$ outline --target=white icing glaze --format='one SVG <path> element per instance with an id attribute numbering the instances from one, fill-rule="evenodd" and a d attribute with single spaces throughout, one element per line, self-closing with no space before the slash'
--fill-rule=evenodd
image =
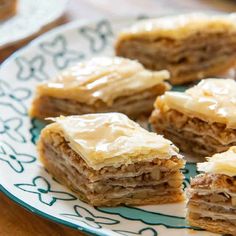
<path id="1" fill-rule="evenodd" d="M 228 151 L 221 153 L 216 154 L 209 158 L 207 158 L 208 160 L 208 162 L 200 163 L 197 164 L 198 171 L 203 171 L 203 172 L 219 174 L 223 174 L 227 175 L 231 177 L 236 176 L 236 146 L 232 146 Z"/>
<path id="2" fill-rule="evenodd" d="M 113 166 L 117 167 L 124 164 L 129 164 L 140 161 L 151 161 L 156 158 L 167 159 L 174 155 L 179 157 L 183 157 L 178 154 L 178 150 L 170 141 L 165 139 L 161 136 L 141 128 L 139 124 L 129 119 L 126 115 L 119 113 L 100 113 L 96 114 L 92 114 L 77 116 L 61 117 L 53 119 L 58 125 L 60 131 L 61 130 L 70 147 L 82 157 L 91 168 L 99 169 L 105 166 Z"/>
<path id="3" fill-rule="evenodd" d="M 166 70 L 155 72 L 145 69 L 141 64 L 136 61 L 117 57 L 98 57 L 84 63 L 80 63 L 64 71 L 53 80 L 39 85 L 37 90 L 39 94 L 62 98 L 66 98 L 76 100 L 83 103 L 92 104 L 99 100 L 101 100 L 110 106 L 116 98 L 133 94 L 155 86 L 163 82 L 164 80 L 169 78 L 169 74 Z"/>
<path id="4" fill-rule="evenodd" d="M 205 79 L 207 80 L 202 80 L 199 84 L 189 89 L 184 92 L 167 92 L 156 101 L 155 106 L 160 109 L 174 109 L 188 115 L 192 117 L 197 117 L 208 122 L 216 122 L 223 123 L 227 125 L 227 127 L 236 128 L 236 82 L 231 79 Z"/>

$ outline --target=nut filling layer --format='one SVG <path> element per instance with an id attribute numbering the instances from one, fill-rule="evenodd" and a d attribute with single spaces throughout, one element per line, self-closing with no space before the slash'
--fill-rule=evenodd
<path id="1" fill-rule="evenodd" d="M 223 16 L 191 13 L 169 17 L 163 17 L 141 21 L 126 29 L 119 34 L 116 44 L 116 55 L 140 61 L 146 68 L 154 70 L 159 70 L 164 68 L 170 71 L 171 75 L 171 82 L 174 84 L 181 84 L 212 76 L 216 76 L 226 72 L 230 68 L 234 66 L 236 62 L 235 58 L 236 50 L 236 32 L 235 15 L 231 14 Z"/>
<path id="2" fill-rule="evenodd" d="M 191 185 L 187 193 L 189 201 L 187 205 L 188 209 L 187 217 L 189 222 L 192 226 L 200 227 L 213 232 L 225 234 L 229 234 L 236 235 L 236 178 L 225 175 L 214 174 L 208 173 L 200 174 L 191 181 Z"/>
<path id="3" fill-rule="evenodd" d="M 81 199 L 96 206 L 103 206 L 101 205 L 112 206 L 122 204 L 133 204 L 137 205 L 157 203 L 164 203 L 181 201 L 183 199 L 182 186 L 183 175 L 180 171 L 183 165 L 183 160 L 179 159 L 174 156 L 166 160 L 155 159 L 151 162 L 143 162 L 127 165 L 123 165 L 118 168 L 110 167 L 104 167 L 97 171 L 89 167 L 81 157 L 69 147 L 65 139 L 58 132 L 45 132 L 39 144 L 39 150 L 42 161 L 48 170 L 60 181 L 65 184 L 79 195 Z"/>
<path id="4" fill-rule="evenodd" d="M 227 128 L 225 124 L 217 123 L 209 123 L 200 119 L 195 117 L 191 117 L 173 109 L 169 109 L 168 111 L 164 111 L 156 110 L 152 113 L 151 121 L 153 126 L 157 132 L 164 134 L 166 138 L 168 138 L 174 142 L 182 151 L 189 153 L 195 153 L 200 154 L 203 156 L 209 156 L 215 153 L 226 151 L 230 147 L 236 144 L 236 130 L 231 128 Z"/>

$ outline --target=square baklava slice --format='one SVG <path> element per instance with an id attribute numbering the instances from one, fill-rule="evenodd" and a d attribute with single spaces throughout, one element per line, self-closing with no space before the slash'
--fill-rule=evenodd
<path id="1" fill-rule="evenodd" d="M 124 113 L 133 118 L 137 118 L 141 115 L 150 115 L 155 98 L 159 95 L 163 94 L 169 87 L 165 80 L 169 78 L 169 74 L 166 70 L 155 72 L 145 69 L 141 64 L 136 61 L 117 57 L 101 57 L 95 58 L 88 61 L 79 63 L 73 67 L 69 68 L 62 72 L 54 79 L 38 85 L 36 91 L 36 95 L 29 112 L 31 116 L 40 118 L 51 117 L 56 117 L 62 115 L 77 115 L 101 112 L 112 112 L 114 111 Z"/>
<path id="2" fill-rule="evenodd" d="M 54 177 L 77 193 L 81 200 L 95 206 L 113 206 L 122 204 L 133 205 L 158 204 L 176 202 L 183 200 L 183 194 L 182 187 L 183 175 L 180 170 L 185 163 L 177 149 L 170 141 L 165 139 L 161 136 L 143 129 L 135 122 L 129 119 L 126 115 L 119 113 L 101 113 L 99 114 L 91 114 L 54 118 L 54 122 L 42 130 L 38 144 L 38 149 L 40 158 L 45 167 Z"/>
<path id="3" fill-rule="evenodd" d="M 235 65 L 236 61 L 236 14 L 218 15 L 194 13 L 187 14 L 171 16 L 141 21 L 122 31 L 119 35 L 115 46 L 117 55 L 132 59 L 136 59 L 149 69 L 156 70 L 166 69 L 171 72 L 171 84 L 181 84 L 212 76 L 218 76 L 227 71 Z"/>
<path id="4" fill-rule="evenodd" d="M 236 145 L 236 82 L 231 79 L 207 79 L 202 81 L 195 86 L 183 92 L 179 92 L 173 91 L 167 92 L 156 100 L 155 104 L 155 108 L 151 116 L 150 120 L 154 128 L 158 132 L 162 133 L 179 147 L 182 151 L 190 153 L 195 153 L 202 156 L 209 156 L 215 153 L 226 151 L 231 146 Z"/>
<path id="5" fill-rule="evenodd" d="M 233 146 L 225 152 L 213 155 L 211 158 L 208 158 L 208 162 L 200 163 L 198 165 L 198 171 L 204 172 L 191 180 L 190 186 L 187 191 L 188 200 L 187 207 L 187 218 L 190 225 L 202 228 L 216 233 L 236 235 L 236 146 Z"/>

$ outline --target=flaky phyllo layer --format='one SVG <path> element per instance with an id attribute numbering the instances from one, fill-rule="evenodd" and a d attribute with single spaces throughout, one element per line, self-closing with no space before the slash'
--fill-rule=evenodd
<path id="1" fill-rule="evenodd" d="M 77 116 L 61 117 L 54 119 L 55 123 L 46 128 L 56 130 L 61 133 L 68 143 L 69 146 L 75 151 L 81 155 L 81 156 L 88 165 L 94 169 L 99 169 L 105 166 L 113 166 L 118 167 L 123 164 L 130 164 L 141 161 L 151 161 L 156 158 L 168 159 L 172 156 L 177 156 L 181 158 L 181 154 L 178 154 L 178 150 L 172 143 L 161 136 L 143 129 L 139 124 L 129 119 L 126 115 L 119 113 L 100 113 L 96 114 L 92 114 Z"/>
<path id="2" fill-rule="evenodd" d="M 236 160 L 236 147 L 232 147 L 227 151 L 213 156 L 208 159 L 208 162 L 200 163 L 198 165 L 198 170 L 206 173 L 204 173 L 199 175 L 192 179 L 190 187 L 187 192 L 188 198 L 188 212 L 187 217 L 191 225 L 200 227 L 213 232 L 235 235 L 236 231 Z"/>
<path id="3" fill-rule="evenodd" d="M 144 113 L 150 113 L 152 105 L 156 96 L 163 94 L 170 86 L 163 81 L 169 79 L 169 74 L 167 70 L 155 71 L 146 70 L 141 64 L 136 61 L 117 57 L 101 57 L 99 58 L 94 58 L 86 62 L 80 63 L 62 72 L 52 80 L 38 85 L 36 91 L 36 96 L 34 100 L 29 115 L 44 118 L 47 114 L 52 116 L 65 115 L 74 115 L 90 113 L 115 111 L 122 112 L 132 116 Z M 143 107 L 139 105 L 143 103 Z"/>
<path id="4" fill-rule="evenodd" d="M 94 205 L 104 205 L 108 206 L 123 204 L 136 205 L 173 202 L 181 201 L 183 198 L 182 185 L 183 175 L 180 170 L 184 165 L 184 161 L 174 146 L 162 137 L 144 130 L 137 124 L 129 119 L 124 115 L 116 113 L 110 113 L 108 114 L 97 114 L 67 117 L 62 117 L 55 120 L 56 122 L 46 127 L 42 132 L 38 146 L 39 153 L 42 161 L 46 167 L 55 177 L 78 193 L 81 199 Z"/>
<path id="5" fill-rule="evenodd" d="M 171 82 L 175 84 L 179 84 L 192 81 L 210 76 L 218 75 L 226 71 L 235 64 L 236 42 L 236 31 L 235 14 L 227 15 L 210 15 L 193 13 L 189 14 L 145 20 L 137 23 L 129 28 L 122 31 L 118 37 L 116 45 L 116 51 L 117 55 L 138 60 L 149 69 L 159 70 L 166 67 L 171 73 Z"/>
<path id="6" fill-rule="evenodd" d="M 226 151 L 231 146 L 236 144 L 235 118 L 236 84 L 234 80 L 218 79 L 207 79 L 202 81 L 197 85 L 183 92 L 167 92 L 156 100 L 155 104 L 155 108 L 150 119 L 153 125 L 158 132 L 164 133 L 166 137 L 173 141 L 182 150 L 188 152 L 194 152 L 203 155 L 211 155 L 218 152 Z"/>
<path id="7" fill-rule="evenodd" d="M 163 37 L 175 40 L 184 39 L 202 30 L 207 33 L 208 32 L 225 32 L 226 30 L 229 32 L 236 32 L 236 25 L 235 20 L 236 16 L 235 14 L 219 15 L 212 15 L 200 13 L 189 13 L 191 14 L 186 14 L 170 16 L 163 17 L 155 19 L 149 19 L 141 21 L 133 25 L 129 28 L 123 30 L 120 34 L 119 39 L 135 39 L 141 37 L 148 39 L 154 39 Z"/>

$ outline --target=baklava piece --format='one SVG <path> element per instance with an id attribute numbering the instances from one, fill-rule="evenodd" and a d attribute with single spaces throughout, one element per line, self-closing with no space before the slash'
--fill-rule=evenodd
<path id="1" fill-rule="evenodd" d="M 226 72 L 236 64 L 236 14 L 221 15 L 217 15 L 194 13 L 148 20 L 139 22 L 119 34 L 116 44 L 116 55 L 132 59 L 136 59 L 149 69 L 156 70 L 166 69 L 170 71 L 172 84 L 181 84 L 212 76 L 218 76 Z"/>
<path id="2" fill-rule="evenodd" d="M 131 205 L 160 204 L 165 203 L 178 202 L 183 200 L 182 184 L 183 179 L 183 175 L 180 170 L 185 163 L 177 149 L 170 141 L 165 139 L 161 136 L 147 131 L 131 120 L 126 115 L 119 113 L 101 113 L 99 114 L 92 114 L 54 118 L 55 123 L 50 124 L 42 131 L 38 145 L 39 154 L 43 164 L 54 177 L 77 193 L 81 200 L 95 206 L 114 206 L 122 204 Z"/>
<path id="3" fill-rule="evenodd" d="M 5 20 L 11 17 L 16 14 L 17 10 L 17 0 L 0 0 L 0 20 Z"/>
<path id="4" fill-rule="evenodd" d="M 232 146 L 228 151 L 215 155 L 208 159 L 208 162 L 200 163 L 198 165 L 198 170 L 205 172 L 198 175 L 191 180 L 190 186 L 187 192 L 188 200 L 187 209 L 187 218 L 190 225 L 202 228 L 216 233 L 236 235 L 236 146 Z"/>
<path id="5" fill-rule="evenodd" d="M 145 69 L 141 64 L 136 61 L 117 57 L 103 57 L 99 58 L 95 58 L 83 63 L 80 63 L 64 71 L 53 80 L 38 85 L 36 95 L 30 111 L 31 116 L 40 118 L 51 117 L 56 117 L 62 115 L 77 115 L 101 112 L 112 112 L 114 111 L 124 113 L 133 118 L 137 118 L 141 115 L 150 115 L 155 98 L 159 95 L 163 94 L 170 86 L 164 80 L 169 79 L 169 74 L 166 70 L 155 72 Z"/>
<path id="6" fill-rule="evenodd" d="M 226 151 L 231 146 L 236 145 L 236 82 L 231 79 L 207 79 L 202 81 L 195 86 L 183 92 L 174 92 L 176 91 L 167 92 L 162 96 L 158 98 L 154 104 L 155 108 L 151 116 L 150 121 L 157 132 L 164 134 L 164 136 L 173 142 L 183 151 L 189 153 L 194 153 L 201 156 L 210 156 L 216 153 Z"/>

